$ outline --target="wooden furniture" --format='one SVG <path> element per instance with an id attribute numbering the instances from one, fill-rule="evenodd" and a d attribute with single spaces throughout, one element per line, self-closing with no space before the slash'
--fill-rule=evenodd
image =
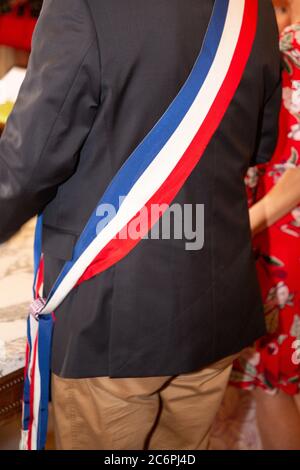
<path id="1" fill-rule="evenodd" d="M 0 45 L 0 80 L 12 67 L 16 66 L 26 68 L 28 63 L 29 57 L 29 52 Z"/>
<path id="2" fill-rule="evenodd" d="M 17 416 L 15 415 L 20 413 L 22 406 L 22 400 L 24 380 L 24 369 L 21 369 L 7 376 L 0 379 L 0 427 L 8 422 Z"/>

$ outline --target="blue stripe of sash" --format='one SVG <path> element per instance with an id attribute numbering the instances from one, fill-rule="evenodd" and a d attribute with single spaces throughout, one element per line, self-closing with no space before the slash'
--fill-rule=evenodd
<path id="1" fill-rule="evenodd" d="M 24 384 L 23 405 L 23 430 L 27 431 L 29 429 L 30 417 L 30 391 L 29 368 L 28 370 L 24 380 Z M 32 353 L 32 344 L 31 335 L 30 320 L 30 316 L 27 320 L 27 339 L 29 346 L 29 358 Z"/>
<path id="2" fill-rule="evenodd" d="M 51 350 L 52 336 L 54 321 L 51 315 L 40 316 L 39 322 L 38 339 L 38 352 L 41 387 L 41 400 L 39 406 L 38 426 L 37 435 L 37 449 L 40 450 L 44 449 L 46 445 L 47 430 L 48 422 L 48 411 L 50 390 Z"/>
<path id="3" fill-rule="evenodd" d="M 42 251 L 42 235 L 43 217 L 41 214 L 38 218 L 35 230 L 34 249 L 34 274 L 33 293 L 33 297 L 34 299 L 36 295 L 35 288 L 37 279 L 38 271 L 40 263 Z"/>

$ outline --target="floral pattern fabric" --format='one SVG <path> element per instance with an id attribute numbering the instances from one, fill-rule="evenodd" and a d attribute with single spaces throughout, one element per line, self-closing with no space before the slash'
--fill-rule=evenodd
<path id="1" fill-rule="evenodd" d="M 256 342 L 255 346 L 243 352 L 240 358 L 235 362 L 231 379 L 233 385 L 246 389 L 260 387 L 271 393 L 276 393 L 279 389 L 291 395 L 300 393 L 300 205 L 268 229 L 258 235 L 254 240 L 254 250 L 256 257 L 258 274 L 264 303 L 266 323 L 268 334 Z M 250 169 L 246 178 L 248 201 L 250 206 L 267 194 L 287 169 L 300 166 L 300 23 L 286 29 L 282 34 L 280 44 L 284 62 L 283 81 L 283 93 L 278 144 L 274 155 L 270 163 Z"/>

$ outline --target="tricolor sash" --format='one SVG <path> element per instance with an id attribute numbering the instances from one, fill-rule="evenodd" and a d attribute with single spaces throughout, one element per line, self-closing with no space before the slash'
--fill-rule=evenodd
<path id="1" fill-rule="evenodd" d="M 165 113 L 142 142 L 134 151 L 113 179 L 100 201 L 75 246 L 72 260 L 66 262 L 47 299 L 43 299 L 40 291 L 43 283 L 43 260 L 41 244 L 42 216 L 38 219 L 35 243 L 35 265 L 34 300 L 28 320 L 28 332 L 23 411 L 23 427 L 21 448 L 31 450 L 44 449 L 46 443 L 50 373 L 51 340 L 55 311 L 73 288 L 108 269 L 122 259 L 134 248 L 161 217 L 162 213 L 151 219 L 138 238 L 122 237 L 122 233 L 144 208 L 149 209 L 154 204 L 163 207 L 169 206 L 201 159 L 208 145 L 221 122 L 239 86 L 252 49 L 256 33 L 258 10 L 258 0 L 216 0 L 210 21 L 200 53 L 190 75 L 181 90 Z M 97 208 L 109 204 L 116 208 L 114 217 L 99 228 L 100 217 Z"/>

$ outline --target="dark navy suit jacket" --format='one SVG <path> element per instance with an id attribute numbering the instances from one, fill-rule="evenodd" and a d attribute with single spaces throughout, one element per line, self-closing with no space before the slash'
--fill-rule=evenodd
<path id="1" fill-rule="evenodd" d="M 4 241 L 32 216 L 44 210 L 43 247 L 45 258 L 45 295 L 50 290 L 65 260 L 70 260 L 77 239 L 101 196 L 118 170 L 162 115 L 184 84 L 199 53 L 212 11 L 214 0 L 46 0 L 34 35 L 33 48 L 27 75 L 15 107 L 0 142 L 0 240 Z M 178 195 L 175 203 L 205 204 L 205 242 L 202 251 L 185 251 L 185 240 L 144 240 L 124 259 L 106 272 L 75 289 L 57 310 L 53 347 L 53 372 L 64 377 L 83 377 L 104 376 L 119 377 L 172 375 L 190 372 L 240 350 L 265 332 L 261 300 L 252 251 L 244 178 L 248 165 L 270 160 L 276 142 L 278 114 L 280 102 L 280 63 L 277 26 L 270 0 L 260 0 L 258 29 L 253 49 L 240 86 L 220 126 L 200 162 Z"/>

